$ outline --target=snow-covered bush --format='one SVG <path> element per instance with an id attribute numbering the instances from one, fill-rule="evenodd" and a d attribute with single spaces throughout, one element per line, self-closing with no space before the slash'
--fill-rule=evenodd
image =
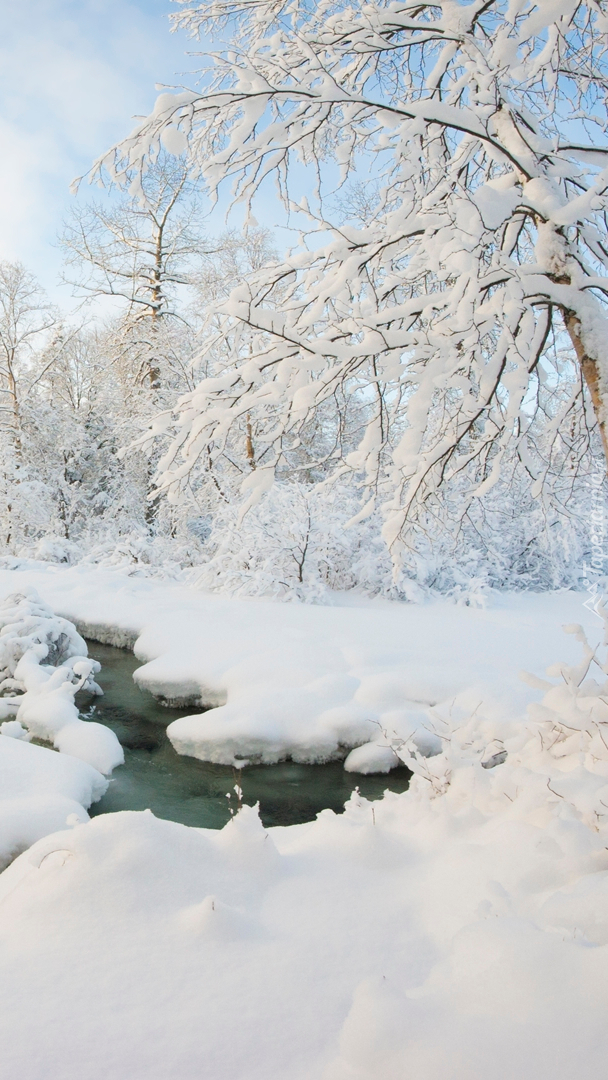
<path id="1" fill-rule="evenodd" d="M 359 587 L 374 592 L 381 592 L 383 581 L 390 584 L 390 563 L 380 539 L 367 524 L 350 529 L 346 526 L 356 507 L 348 488 L 318 492 L 299 482 L 285 482 L 274 486 L 265 500 L 256 506 L 240 521 L 238 504 L 225 503 L 213 517 L 211 533 L 203 549 L 206 559 L 196 579 L 199 587 L 245 596 L 267 596 L 321 601 L 330 589 L 341 590 Z"/>
<path id="2" fill-rule="evenodd" d="M 534 821 L 547 829 L 555 819 L 585 827 L 608 838 L 608 656 L 601 658 L 588 642 L 581 625 L 564 626 L 565 632 L 575 634 L 584 649 L 581 664 L 574 666 L 559 662 L 546 672 L 559 680 L 554 683 L 523 672 L 522 677 L 533 687 L 546 690 L 542 702 L 530 704 L 528 720 L 485 717 L 483 701 L 472 709 L 470 692 L 430 710 L 426 734 L 437 743 L 435 749 L 420 745 L 420 731 L 406 739 L 385 729 L 371 746 L 363 748 L 364 766 L 361 771 L 388 771 L 381 764 L 390 751 L 415 774 L 409 787 L 413 797 L 424 802 L 438 800 L 445 805 L 441 813 L 463 812 L 468 807 L 486 815 Z M 600 676 L 599 681 L 588 676 L 592 664 Z M 605 626 L 608 631 L 608 618 L 602 609 Z M 374 752 L 379 768 L 373 769 Z"/>
<path id="3" fill-rule="evenodd" d="M 381 535 L 383 516 L 378 510 L 362 521 L 353 521 L 357 513 L 357 491 L 347 484 L 328 487 L 285 480 L 274 485 L 265 498 L 241 517 L 237 501 L 220 503 L 210 519 L 210 530 L 199 545 L 187 545 L 202 568 L 190 576 L 202 588 L 244 596 L 263 596 L 321 602 L 333 591 L 356 589 L 364 593 L 416 601 L 432 595 L 448 595 L 458 603 L 483 607 L 490 589 L 543 589 L 579 587 L 589 542 L 583 510 L 583 491 L 566 515 L 526 496 L 525 487 L 502 485 L 458 525 L 450 515 L 450 506 L 438 505 L 429 511 L 424 526 L 396 575 Z"/>
<path id="4" fill-rule="evenodd" d="M 188 577 L 187 570 L 199 565 L 203 557 L 200 546 L 192 536 L 171 537 L 160 531 L 155 534 L 142 525 L 121 536 L 112 535 L 110 528 L 105 528 L 105 535 L 94 540 L 81 560 L 83 565 L 113 569 L 131 576 L 155 577 L 176 579 Z"/>

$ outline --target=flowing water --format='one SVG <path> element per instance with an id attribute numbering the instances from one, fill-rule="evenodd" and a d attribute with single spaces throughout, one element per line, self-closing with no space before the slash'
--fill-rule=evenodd
<path id="1" fill-rule="evenodd" d="M 166 734 L 166 728 L 173 719 L 196 712 L 196 708 L 172 709 L 161 706 L 152 695 L 139 689 L 133 681 L 132 674 L 140 664 L 130 651 L 89 641 L 89 655 L 101 662 L 102 669 L 97 679 L 104 692 L 104 697 L 79 694 L 82 717 L 106 724 L 115 732 L 125 751 L 125 765 L 115 768 L 107 794 L 89 810 L 92 816 L 113 811 L 151 809 L 156 816 L 199 827 L 222 828 L 238 805 L 234 787 L 238 783 L 242 789 L 244 802 L 250 804 L 259 801 L 262 820 L 265 826 L 294 824 L 313 820 L 319 811 L 329 808 L 339 813 L 355 786 L 368 799 L 379 799 L 386 788 L 399 792 L 407 789 L 410 773 L 406 768 L 395 769 L 387 776 L 359 776 L 345 772 L 341 762 L 319 765 L 301 765 L 290 762 L 266 766 L 249 766 L 238 773 L 230 767 L 212 764 L 176 754 Z"/>

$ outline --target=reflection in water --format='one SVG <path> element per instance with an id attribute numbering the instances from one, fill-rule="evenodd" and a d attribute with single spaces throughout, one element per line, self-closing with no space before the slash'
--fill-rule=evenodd
<path id="1" fill-rule="evenodd" d="M 211 764 L 177 754 L 166 735 L 166 726 L 178 717 L 191 714 L 196 709 L 169 709 L 159 705 L 149 693 L 140 690 L 133 682 L 132 673 L 140 664 L 129 651 L 89 641 L 89 654 L 103 664 L 98 680 L 104 691 L 102 698 L 79 694 L 82 717 L 106 724 L 115 732 L 125 750 L 125 764 L 115 769 L 107 794 L 89 810 L 92 816 L 111 811 L 151 809 L 156 816 L 199 827 L 221 828 L 230 817 L 230 805 L 235 808 L 234 784 L 238 782 L 243 789 L 243 801 L 249 804 L 259 801 L 262 820 L 266 826 L 294 824 L 312 820 L 321 809 L 330 808 L 339 814 L 355 786 L 368 799 L 380 798 L 387 787 L 398 792 L 407 789 L 410 773 L 404 768 L 394 770 L 387 776 L 356 776 L 345 772 L 341 762 L 324 765 L 300 765 L 289 762 L 268 766 L 250 766 L 238 773 L 230 767 Z"/>

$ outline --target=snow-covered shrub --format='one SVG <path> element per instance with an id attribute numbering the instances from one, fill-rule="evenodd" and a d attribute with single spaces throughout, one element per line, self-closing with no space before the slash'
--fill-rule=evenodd
<path id="1" fill-rule="evenodd" d="M 445 799 L 445 813 L 463 812 L 468 807 L 486 815 L 533 821 L 545 829 L 556 819 L 585 827 L 608 838 L 608 656 L 601 659 L 578 624 L 564 627 L 565 632 L 575 634 L 584 649 L 581 663 L 576 666 L 560 663 L 549 668 L 547 674 L 559 678 L 555 683 L 525 673 L 521 675 L 531 686 L 545 691 L 542 702 L 529 705 L 528 720 L 485 717 L 483 701 L 471 710 L 469 695 L 463 695 L 429 711 L 428 733 L 441 745 L 440 753 L 428 753 L 416 736 L 404 739 L 386 729 L 375 741 L 378 752 L 391 750 L 414 774 L 410 788 L 413 797 L 424 802 Z M 601 679 L 588 678 L 591 665 L 595 667 Z M 607 631 L 608 620 L 602 610 Z"/>
<path id="2" fill-rule="evenodd" d="M 154 534 L 142 526 L 122 536 L 112 535 L 110 530 L 106 528 L 106 535 L 92 543 L 81 561 L 85 565 L 114 569 L 132 576 L 156 577 L 177 579 L 183 577 L 186 570 L 201 563 L 202 555 L 200 546 L 191 536 L 186 539 Z"/>
<path id="3" fill-rule="evenodd" d="M 329 597 L 329 591 L 355 589 L 365 593 L 415 601 L 438 595 L 448 596 L 461 605 L 484 606 L 490 589 L 548 589 L 580 586 L 583 565 L 588 554 L 588 532 L 582 511 L 583 492 L 568 514 L 561 515 L 527 496 L 524 488 L 499 487 L 461 523 L 454 521 L 449 504 L 430 507 L 427 520 L 397 574 L 381 535 L 383 520 L 380 510 L 357 522 L 357 491 L 347 483 L 328 487 L 295 481 L 276 482 L 265 498 L 240 518 L 238 502 L 220 502 L 211 518 L 211 530 L 197 547 L 202 570 L 191 578 L 201 587 L 243 596 L 264 596 L 320 602 Z"/>
<path id="4" fill-rule="evenodd" d="M 369 588 L 373 593 L 381 590 L 383 576 L 390 578 L 390 563 L 379 536 L 375 539 L 367 526 L 346 528 L 354 510 L 354 504 L 347 490 L 318 492 L 301 483 L 285 482 L 274 486 L 265 500 L 256 506 L 240 521 L 237 505 L 229 503 L 220 508 L 213 519 L 212 530 L 204 549 L 208 555 L 196 580 L 199 587 L 230 592 L 235 595 L 322 600 L 329 589 Z M 369 543 L 364 547 L 361 540 L 364 534 Z"/>
<path id="5" fill-rule="evenodd" d="M 458 604 L 483 607 L 491 589 L 538 590 L 581 587 L 585 562 L 590 563 L 591 554 L 584 488 L 570 498 L 567 513 L 531 497 L 525 486 L 500 484 L 459 523 L 447 503 L 429 506 L 428 517 L 396 574 L 381 533 L 384 518 L 380 510 L 357 522 L 357 489 L 347 483 L 330 487 L 288 479 L 276 483 L 264 499 L 240 519 L 238 500 L 219 500 L 208 513 L 195 517 L 192 505 L 162 506 L 153 524 L 113 521 L 111 512 L 92 519 L 74 541 L 50 529 L 46 536 L 14 547 L 15 554 L 3 557 L 3 565 L 16 566 L 15 559 L 32 559 L 71 564 L 79 562 L 115 569 L 130 575 L 188 580 L 203 588 L 243 596 L 261 596 L 317 602 L 330 601 L 332 592 L 354 589 L 366 594 L 418 602 L 432 596 L 449 596 Z"/>
<path id="6" fill-rule="evenodd" d="M 64 537 L 51 534 L 42 537 L 29 549 L 24 546 L 20 548 L 20 555 L 24 555 L 31 551 L 31 559 L 66 565 L 74 565 L 82 559 L 83 554 L 82 547 L 78 544 Z"/>
<path id="7" fill-rule="evenodd" d="M 114 733 L 102 724 L 81 721 L 74 699 L 79 690 L 102 693 L 93 678 L 100 669 L 100 663 L 87 657 L 87 645 L 70 622 L 55 615 L 32 587 L 6 597 L 0 608 L 0 717 L 4 722 L 1 733 L 5 737 L 23 737 L 26 733 L 52 743 L 57 749 L 87 762 L 106 775 L 124 761 L 123 751 Z"/>

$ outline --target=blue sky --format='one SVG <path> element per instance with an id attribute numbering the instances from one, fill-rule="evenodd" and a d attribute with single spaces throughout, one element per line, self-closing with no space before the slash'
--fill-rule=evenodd
<path id="1" fill-rule="evenodd" d="M 95 157 L 131 129 L 133 116 L 147 113 L 155 102 L 155 83 L 193 82 L 184 74 L 196 68 L 196 60 L 185 55 L 188 49 L 198 48 L 183 34 L 170 34 L 167 14 L 176 8 L 167 0 L 0 0 L 0 259 L 19 259 L 31 269 L 56 301 L 70 301 L 65 287 L 56 288 L 61 257 L 53 242 L 72 197 L 68 192 L 71 179 L 87 170 Z M 80 198 L 91 198 L 91 188 L 84 186 Z"/>

